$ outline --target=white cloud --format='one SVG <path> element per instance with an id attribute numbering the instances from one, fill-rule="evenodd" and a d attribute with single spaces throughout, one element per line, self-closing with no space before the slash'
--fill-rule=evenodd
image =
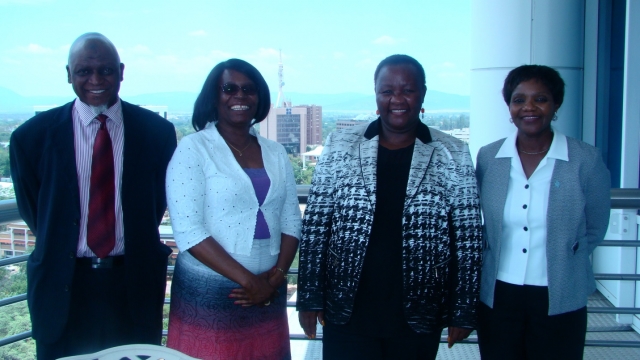
<path id="1" fill-rule="evenodd" d="M 24 52 L 32 54 L 50 54 L 54 52 L 53 49 L 49 48 L 36 44 L 29 44 L 28 46 L 20 48 L 21 51 Z"/>
<path id="2" fill-rule="evenodd" d="M 138 44 L 131 49 L 131 52 L 137 54 L 150 54 L 151 52 L 150 48 L 144 45 Z"/>
<path id="3" fill-rule="evenodd" d="M 206 36 L 208 34 L 203 30 L 197 30 L 189 33 L 189 36 L 198 37 L 202 36 Z"/>
<path id="4" fill-rule="evenodd" d="M 260 48 L 257 52 L 256 56 L 257 56 L 261 58 L 275 58 L 279 59 L 280 55 L 280 51 L 272 48 Z"/>
<path id="5" fill-rule="evenodd" d="M 373 44 L 380 45 L 393 45 L 407 40 L 399 38 L 394 38 L 390 36 L 386 35 L 384 35 L 372 41 Z"/>
<path id="6" fill-rule="evenodd" d="M 32 5 L 51 2 L 51 0 L 0 0 L 0 5 L 16 4 L 21 5 Z"/>
<path id="7" fill-rule="evenodd" d="M 345 58 L 346 55 L 344 53 L 340 52 L 334 52 L 333 54 L 333 58 L 336 59 L 341 59 Z"/>

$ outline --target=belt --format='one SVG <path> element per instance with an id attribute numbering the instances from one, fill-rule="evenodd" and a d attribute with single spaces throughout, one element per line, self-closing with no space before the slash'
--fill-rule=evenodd
<path id="1" fill-rule="evenodd" d="M 124 263 L 124 254 L 119 256 L 112 256 L 103 258 L 91 257 L 80 257 L 76 258 L 76 265 L 88 268 L 97 269 L 110 269 L 116 267 L 122 266 Z"/>

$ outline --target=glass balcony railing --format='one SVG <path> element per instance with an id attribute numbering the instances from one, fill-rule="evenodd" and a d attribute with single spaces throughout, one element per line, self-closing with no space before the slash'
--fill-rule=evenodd
<path id="1" fill-rule="evenodd" d="M 587 310 L 589 314 L 589 322 L 594 316 L 613 315 L 633 315 L 640 314 L 640 307 L 620 307 L 593 305 L 607 303 L 603 296 L 594 300 L 590 299 Z M 612 209 L 640 209 L 640 189 L 611 189 Z M 640 348 L 640 335 L 634 332 L 636 338 L 629 340 L 629 336 L 591 338 L 588 331 L 586 346 L 593 347 Z M 1 297 L 6 292 L 0 292 L 0 319 L 2 319 L 3 310 L 9 307 L 20 307 L 19 311 L 23 322 L 28 321 L 28 314 L 26 308 L 26 293 L 15 294 L 11 296 Z M 6 278 L 11 276 L 11 272 L 18 272 L 23 271 L 28 255 L 21 255 L 0 259 L 0 274 Z M 15 200 L 2 200 L 0 204 L 0 225 L 21 221 Z M 595 273 L 596 280 L 640 281 L 640 274 L 636 273 L 621 274 L 615 273 Z M 27 330 L 9 334 L 0 339 L 0 348 L 24 340 L 30 341 L 31 331 Z M 607 247 L 640 248 L 640 240 L 614 240 L 606 239 L 600 246 Z M 290 292 L 295 293 L 297 281 L 297 261 L 296 259 L 289 273 L 290 277 Z M 298 195 L 302 210 L 306 204 L 309 185 L 298 185 Z M 291 329 L 290 340 L 308 340 L 302 332 Z M 171 244 L 172 234 L 162 234 L 162 240 Z M 462 344 L 477 344 L 476 338 L 472 336 Z M 170 281 L 173 271 L 173 266 L 169 266 L 168 277 Z M 167 312 L 170 299 L 165 298 L 165 313 Z M 295 301 L 288 301 L 287 306 L 291 308 L 295 307 Z M 293 318 L 296 310 L 290 308 L 289 315 Z M 12 286 L 23 287 L 26 292 L 26 283 Z M 0 250 L 7 250 L 4 244 L 0 243 Z M 28 241 L 28 234 L 26 230 L 23 235 Z M 446 336 L 442 336 L 442 342 L 446 344 Z M 314 340 L 309 341 L 322 340 L 321 335 Z M 17 325 L 14 329 L 21 329 Z M 294 320 L 297 322 L 297 315 Z M 640 354 L 639 349 L 636 354 Z"/>

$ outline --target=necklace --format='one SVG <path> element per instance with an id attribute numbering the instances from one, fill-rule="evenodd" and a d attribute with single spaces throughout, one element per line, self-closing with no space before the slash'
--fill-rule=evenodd
<path id="1" fill-rule="evenodd" d="M 228 145 L 229 146 L 233 149 L 237 151 L 240 157 L 244 156 L 243 155 L 243 153 L 251 144 L 252 143 L 250 139 L 249 143 L 241 150 L 240 150 L 229 143 L 229 142 L 225 140 L 225 141 Z"/>
<path id="2" fill-rule="evenodd" d="M 529 155 L 536 155 L 544 153 L 548 151 L 548 148 L 538 152 L 528 152 L 521 149 L 518 149 L 519 152 Z"/>

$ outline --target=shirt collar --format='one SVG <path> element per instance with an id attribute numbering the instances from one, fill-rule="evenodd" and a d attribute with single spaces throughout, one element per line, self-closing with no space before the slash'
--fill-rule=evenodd
<path id="1" fill-rule="evenodd" d="M 87 126 L 98 116 L 94 113 L 92 108 L 88 105 L 84 103 L 79 99 L 76 99 L 74 106 L 77 111 L 82 125 Z M 123 121 L 122 108 L 121 100 L 118 98 L 117 102 L 102 113 L 114 122 L 113 123 L 117 126 L 121 125 Z"/>
<path id="2" fill-rule="evenodd" d="M 554 136 L 548 152 L 547 151 L 546 157 L 566 161 L 568 161 L 568 152 L 566 136 L 554 130 Z M 518 156 L 518 152 L 516 146 L 517 130 L 506 138 L 496 155 L 495 158 L 512 158 Z"/>
<path id="3" fill-rule="evenodd" d="M 425 144 L 431 142 L 432 140 L 428 126 L 420 121 L 417 126 L 416 136 L 421 142 Z M 364 137 L 369 140 L 376 136 L 380 134 L 381 121 L 380 117 L 372 122 L 370 124 L 367 128 L 364 134 Z"/>

